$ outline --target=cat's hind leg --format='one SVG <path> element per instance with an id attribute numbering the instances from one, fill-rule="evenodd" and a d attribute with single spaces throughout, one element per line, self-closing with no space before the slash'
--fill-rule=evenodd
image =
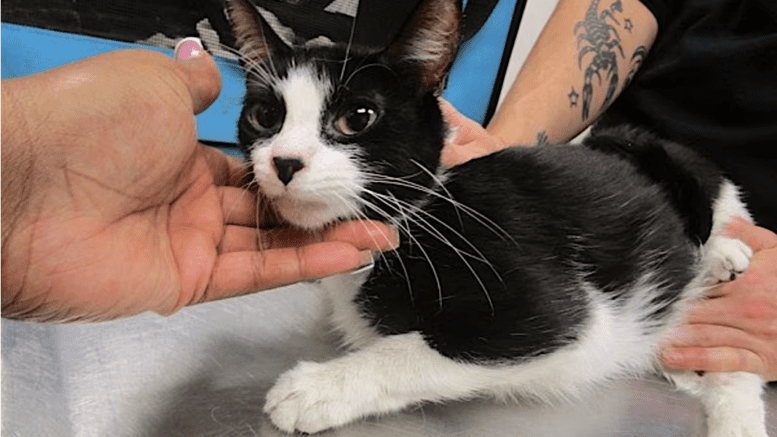
<path id="1" fill-rule="evenodd" d="M 708 437 L 767 437 L 764 402 L 761 396 L 763 391 L 763 380 L 757 375 L 745 372 L 721 373 L 709 372 L 702 375 L 690 372 L 667 372 L 667 377 L 679 388 L 700 399 L 704 407 L 707 417 Z"/>
<path id="2" fill-rule="evenodd" d="M 705 279 L 702 285 L 711 286 L 724 282 L 732 281 L 745 271 L 749 265 L 753 252 L 742 240 L 726 236 L 726 228 L 736 217 L 752 222 L 752 218 L 741 199 L 738 188 L 729 181 L 724 181 L 721 185 L 719 194 L 713 205 L 713 224 L 710 236 L 705 243 L 703 249 L 703 264 Z"/>
<path id="3" fill-rule="evenodd" d="M 721 283 L 732 281 L 741 275 L 748 267 L 753 253 L 752 249 L 739 239 L 713 235 L 708 240 L 704 246 L 705 281 L 704 285 L 711 286 Z"/>
<path id="4" fill-rule="evenodd" d="M 764 382 L 761 377 L 753 373 L 741 372 L 724 373 L 710 372 L 701 374 L 691 371 L 679 372 L 667 371 L 666 375 L 678 388 L 695 396 L 702 402 L 707 416 L 708 437 L 767 437 L 765 415 L 765 407 L 762 395 Z M 702 261 L 702 285 L 710 286 L 734 280 L 748 268 L 753 252 L 743 241 L 725 236 L 725 228 L 736 216 L 752 221 L 749 214 L 740 199 L 737 188 L 729 182 L 725 182 L 721 188 L 721 193 L 714 206 L 714 223 L 711 235 L 704 245 Z"/>

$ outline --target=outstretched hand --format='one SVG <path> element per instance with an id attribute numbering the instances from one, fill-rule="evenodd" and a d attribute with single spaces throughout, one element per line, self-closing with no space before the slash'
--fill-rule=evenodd
<path id="1" fill-rule="evenodd" d="M 152 311 L 169 315 L 184 306 L 352 270 L 368 262 L 372 250 L 386 250 L 396 245 L 396 236 L 390 228 L 377 223 L 347 223 L 317 234 L 285 228 L 262 232 L 256 194 L 241 188 L 248 171 L 244 164 L 197 142 L 194 114 L 206 109 L 220 92 L 220 77 L 214 61 L 204 52 L 187 60 L 176 60 L 148 51 L 120 51 L 94 57 L 37 75 L 2 82 L 2 316 L 50 321 L 103 320 Z"/>
<path id="2" fill-rule="evenodd" d="M 749 268 L 737 280 L 717 286 L 709 297 L 692 308 L 688 322 L 670 337 L 669 344 L 662 354 L 664 365 L 670 368 L 703 371 L 746 371 L 759 374 L 767 381 L 777 381 L 777 235 L 766 229 L 751 224 L 743 220 L 736 220 L 728 229 L 729 236 L 741 239 L 753 249 L 754 253 Z"/>

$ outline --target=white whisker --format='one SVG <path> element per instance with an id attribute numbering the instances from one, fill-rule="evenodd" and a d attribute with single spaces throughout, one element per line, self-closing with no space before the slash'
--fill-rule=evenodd
<path id="1" fill-rule="evenodd" d="M 411 212 L 415 223 L 420 228 L 450 248 L 458 256 L 473 275 L 480 286 L 489 304 L 492 314 L 494 310 L 493 302 L 487 289 L 484 283 L 471 264 L 467 260 L 467 256 L 489 266 L 499 280 L 503 282 L 501 277 L 491 262 L 481 253 L 478 248 L 461 234 L 447 224 L 428 212 L 414 205 L 407 204 L 405 215 L 409 217 L 407 212 Z M 451 232 L 475 251 L 476 255 L 470 254 L 458 248 L 435 227 L 435 226 L 422 216 L 427 217 Z M 369 193 L 378 198 L 382 198 L 387 202 L 392 199 L 400 202 L 395 196 L 376 193 Z M 423 251 L 423 247 L 415 241 Z M 441 289 L 440 290 L 440 299 L 442 298 Z M 440 286 L 438 278 L 438 287 Z M 439 302 L 442 306 L 442 300 Z"/>
<path id="2" fill-rule="evenodd" d="M 352 46 L 358 14 L 358 10 L 357 13 L 353 18 L 351 27 L 350 32 L 348 44 L 346 48 L 345 56 L 343 60 L 343 63 L 339 79 L 341 83 L 345 74 L 347 64 L 349 60 L 350 51 Z"/>

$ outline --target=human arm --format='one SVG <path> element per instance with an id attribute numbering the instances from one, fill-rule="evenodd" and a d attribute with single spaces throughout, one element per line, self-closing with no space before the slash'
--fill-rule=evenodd
<path id="1" fill-rule="evenodd" d="M 262 231 L 256 194 L 241 188 L 248 168 L 240 162 L 197 142 L 194 114 L 205 109 L 219 94 L 220 78 L 214 61 L 206 54 L 181 62 L 150 51 L 116 51 L 25 78 L 2 81 L 2 316 L 47 321 L 103 320 L 151 311 L 169 315 L 184 306 L 352 270 L 365 263 L 372 250 L 389 249 L 396 241 L 391 229 L 376 223 L 349 223 L 316 235 L 285 228 Z"/>
<path id="2" fill-rule="evenodd" d="M 443 107 L 452 125 L 460 127 L 465 134 L 454 138 L 443 151 L 443 161 L 448 167 L 511 145 L 532 145 L 542 141 L 561 142 L 570 140 L 591 124 L 619 94 L 638 68 L 655 39 L 658 29 L 656 20 L 645 6 L 637 0 L 596 0 L 590 1 L 560 0 L 499 108 L 485 130 L 459 114 L 451 107 Z"/>

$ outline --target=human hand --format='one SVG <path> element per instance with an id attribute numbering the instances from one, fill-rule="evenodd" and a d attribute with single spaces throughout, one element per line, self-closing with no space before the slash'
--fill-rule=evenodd
<path id="1" fill-rule="evenodd" d="M 728 235 L 742 240 L 752 248 L 754 253 L 750 266 L 738 279 L 715 288 L 708 299 L 703 300 L 692 308 L 687 324 L 671 335 L 669 344 L 662 354 L 663 364 L 668 368 L 689 370 L 722 372 L 735 371 L 746 371 L 759 374 L 767 381 L 777 380 L 777 235 L 766 229 L 753 225 L 743 219 L 736 219 L 727 230 Z"/>
<path id="2" fill-rule="evenodd" d="M 169 315 L 184 306 L 352 270 L 367 262 L 372 250 L 388 249 L 396 243 L 392 230 L 378 223 L 348 223 L 316 235 L 286 228 L 262 231 L 256 195 L 241 188 L 248 171 L 245 165 L 197 142 L 194 114 L 208 107 L 220 92 L 220 77 L 215 63 L 206 52 L 183 62 L 150 51 L 118 51 L 77 62 L 33 76 L 2 82 L 2 316 L 47 321 L 103 320 L 152 311 Z"/>
<path id="3" fill-rule="evenodd" d="M 445 145 L 442 151 L 441 160 L 443 166 L 450 168 L 470 160 L 493 153 L 508 146 L 504 141 L 490 134 L 483 126 L 460 113 L 447 101 L 440 99 L 440 107 L 447 123 L 454 131 L 454 135 Z"/>

